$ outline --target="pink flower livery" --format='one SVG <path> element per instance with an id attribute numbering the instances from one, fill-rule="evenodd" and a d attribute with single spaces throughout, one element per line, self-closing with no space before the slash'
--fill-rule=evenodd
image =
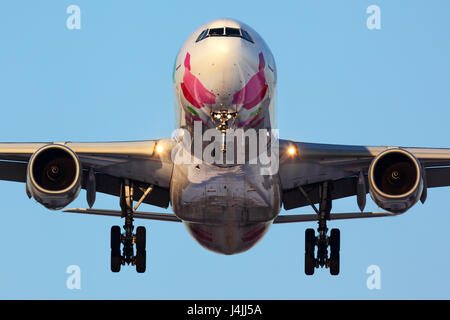
<path id="1" fill-rule="evenodd" d="M 259 72 L 254 75 L 242 89 L 236 92 L 233 98 L 233 104 L 243 104 L 243 108 L 248 110 L 252 108 L 261 102 L 265 96 L 268 88 L 265 77 L 264 70 L 265 66 L 265 62 L 263 54 L 259 52 Z"/>
<path id="2" fill-rule="evenodd" d="M 215 95 L 206 89 L 202 84 L 199 79 L 194 76 L 190 71 L 191 70 L 190 61 L 190 55 L 191 54 L 187 53 L 184 61 L 185 71 L 183 78 L 183 82 L 181 83 L 181 87 L 184 96 L 194 107 L 199 108 L 203 108 L 205 104 L 215 104 L 216 99 Z"/>

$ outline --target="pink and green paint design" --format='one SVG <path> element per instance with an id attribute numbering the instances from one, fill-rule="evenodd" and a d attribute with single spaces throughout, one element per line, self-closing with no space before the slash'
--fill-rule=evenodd
<path id="1" fill-rule="evenodd" d="M 193 121 L 202 121 L 203 124 L 206 124 L 196 109 L 203 109 L 207 105 L 211 105 L 216 103 L 216 96 L 204 87 L 200 80 L 191 73 L 190 54 L 187 52 L 184 63 L 185 71 L 181 87 L 184 97 L 192 106 L 187 106 L 189 113 L 186 113 L 186 120 L 189 124 L 193 124 Z M 257 106 L 262 101 L 266 95 L 268 87 L 264 73 L 265 63 L 264 57 L 262 53 L 259 54 L 259 71 L 249 80 L 245 86 L 234 94 L 232 103 L 240 105 L 246 110 L 250 110 Z M 253 128 L 258 126 L 264 119 L 264 114 L 261 118 L 261 107 L 252 112 L 247 120 L 239 123 L 239 127 L 251 126 Z"/>

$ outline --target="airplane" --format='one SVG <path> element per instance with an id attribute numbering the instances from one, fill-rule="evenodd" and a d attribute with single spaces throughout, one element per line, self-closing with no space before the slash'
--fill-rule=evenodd
<path id="1" fill-rule="evenodd" d="M 173 71 L 173 85 L 176 109 L 176 132 L 171 137 L 154 140 L 119 142 L 74 142 L 0 143 L 0 180 L 25 183 L 27 196 L 51 210 L 91 215 L 113 216 L 125 219 L 123 227 L 112 226 L 110 236 L 111 253 L 110 266 L 112 272 L 119 272 L 124 265 L 135 266 L 138 273 L 146 272 L 146 227 L 133 225 L 135 218 L 183 223 L 191 236 L 203 247 L 217 253 L 228 255 L 244 252 L 254 247 L 274 224 L 314 221 L 318 223 L 317 232 L 311 228 L 305 230 L 304 272 L 311 276 L 317 268 L 328 268 L 332 276 L 340 274 L 340 229 L 327 229 L 328 220 L 353 219 L 396 216 L 404 213 L 418 202 L 425 202 L 429 188 L 450 186 L 450 149 L 388 146 L 360 146 L 311 143 L 280 139 L 275 124 L 275 103 L 277 79 L 276 63 L 268 46 L 260 35 L 248 25 L 233 19 L 217 19 L 201 26 L 189 36 L 178 52 Z M 97 192 L 118 196 L 121 210 L 93 209 Z M 332 200 L 355 196 L 359 211 L 332 214 Z M 78 197 L 81 189 L 85 189 L 88 208 L 65 208 Z M 162 213 L 137 211 L 142 203 L 164 208 L 171 206 L 173 213 Z M 383 212 L 364 212 L 367 192 Z M 288 210 L 310 206 L 314 214 L 280 214 L 282 207 Z"/>

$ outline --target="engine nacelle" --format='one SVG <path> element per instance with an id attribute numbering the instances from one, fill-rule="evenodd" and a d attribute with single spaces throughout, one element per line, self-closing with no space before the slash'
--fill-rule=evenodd
<path id="1" fill-rule="evenodd" d="M 374 158 L 369 168 L 368 175 L 369 186 L 371 197 L 378 206 L 388 211 L 395 213 L 403 213 L 409 209 L 418 202 L 422 194 L 424 186 L 423 177 L 423 171 L 420 162 L 410 153 L 405 150 L 398 148 L 386 150 Z"/>
<path id="2" fill-rule="evenodd" d="M 80 162 L 76 154 L 69 148 L 63 145 L 57 144 L 49 144 L 37 150 L 30 158 L 27 169 L 27 181 L 26 183 L 27 193 L 40 203 L 49 209 L 58 210 L 70 204 L 78 195 L 81 189 L 81 182 L 82 170 Z"/>

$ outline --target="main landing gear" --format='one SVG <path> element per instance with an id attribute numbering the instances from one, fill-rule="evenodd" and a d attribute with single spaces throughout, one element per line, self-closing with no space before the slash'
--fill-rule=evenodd
<path id="1" fill-rule="evenodd" d="M 123 218 L 125 218 L 125 223 L 123 226 L 124 231 L 122 234 L 120 226 L 113 226 L 111 229 L 111 272 L 120 272 L 121 266 L 126 264 L 136 266 L 136 271 L 139 273 L 144 273 L 146 269 L 146 228 L 141 226 L 137 227 L 135 235 L 133 232 L 134 228 L 133 221 L 133 214 L 139 205 L 150 192 L 153 187 L 149 187 L 137 205 L 133 209 L 133 188 L 128 179 L 125 179 L 121 186 L 120 203 Z M 134 245 L 136 245 L 136 254 L 134 254 Z M 123 248 L 121 253 L 121 244 Z"/>
<path id="2" fill-rule="evenodd" d="M 316 236 L 314 229 L 306 229 L 305 234 L 305 271 L 306 275 L 313 275 L 315 268 L 324 267 L 329 268 L 331 275 L 338 275 L 340 270 L 340 233 L 339 229 L 332 229 L 329 237 L 327 234 L 328 230 L 326 221 L 330 219 L 330 215 L 332 204 L 330 183 L 325 182 L 321 185 L 320 192 L 321 198 L 318 211 L 312 204 L 318 215 L 318 235 Z M 306 193 L 301 189 L 299 190 L 307 197 Z M 328 248 L 330 248 L 330 253 L 328 256 Z M 316 252 L 316 246 L 317 248 L 317 255 Z"/>

